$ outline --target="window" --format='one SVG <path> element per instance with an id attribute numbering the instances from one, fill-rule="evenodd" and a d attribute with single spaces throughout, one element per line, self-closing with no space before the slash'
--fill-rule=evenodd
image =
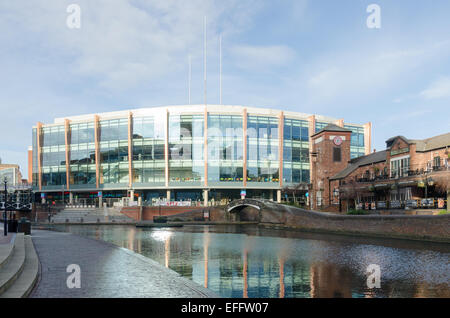
<path id="1" fill-rule="evenodd" d="M 339 147 L 334 147 L 333 150 L 333 161 L 336 162 L 341 162 L 341 148 Z"/>
<path id="2" fill-rule="evenodd" d="M 394 159 L 396 160 L 391 160 L 390 164 L 391 166 L 391 178 L 396 178 L 400 177 L 407 176 L 409 172 L 410 163 L 410 159 L 409 156 L 405 158 Z"/>
<path id="3" fill-rule="evenodd" d="M 435 169 L 440 167 L 440 157 L 438 156 L 436 157 L 434 157 L 434 167 Z"/>

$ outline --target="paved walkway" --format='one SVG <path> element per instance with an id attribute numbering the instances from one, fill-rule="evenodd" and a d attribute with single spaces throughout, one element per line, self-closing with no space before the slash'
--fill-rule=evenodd
<path id="1" fill-rule="evenodd" d="M 175 272 L 164 267 L 150 259 L 126 249 L 118 247 L 108 243 L 67 233 L 38 230 L 33 230 L 32 237 L 41 265 L 41 273 L 38 284 L 30 297 L 44 297 L 48 298 L 59 297 L 63 298 L 72 297 L 134 297 L 141 298 L 150 297 L 173 298 L 185 298 L 218 297 L 214 293 L 181 276 Z M 80 266 L 81 272 L 81 289 L 69 289 L 66 284 L 67 278 L 72 274 L 65 271 L 69 264 L 76 264 Z"/>

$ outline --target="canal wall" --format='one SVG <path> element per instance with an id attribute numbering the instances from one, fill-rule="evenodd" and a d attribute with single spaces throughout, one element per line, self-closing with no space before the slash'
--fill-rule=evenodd
<path id="1" fill-rule="evenodd" d="M 272 203 L 265 206 L 260 213 L 261 218 L 260 223 L 268 225 L 274 225 L 313 231 L 370 236 L 400 238 L 445 242 L 450 243 L 450 215 L 341 215 L 311 211 Z"/>
<path id="2" fill-rule="evenodd" d="M 203 219 L 205 210 L 209 212 L 209 221 L 216 221 L 220 222 L 225 220 L 225 211 L 223 207 L 210 207 L 206 208 L 192 207 L 158 207 L 125 207 L 121 209 L 121 213 L 137 221 L 151 221 L 156 216 L 165 216 L 170 218 L 168 219 L 179 219 L 185 221 L 194 221 L 198 220 Z"/>

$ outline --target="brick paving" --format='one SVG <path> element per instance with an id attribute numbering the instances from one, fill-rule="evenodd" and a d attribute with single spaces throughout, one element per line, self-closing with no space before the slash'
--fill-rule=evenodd
<path id="1" fill-rule="evenodd" d="M 46 298 L 83 298 L 87 297 L 124 298 L 130 297 L 143 298 L 151 297 L 164 298 L 188 298 L 217 297 L 214 293 L 168 269 L 154 261 L 141 255 L 105 242 L 75 235 L 68 233 L 39 230 L 33 230 L 32 237 L 41 264 L 40 277 L 37 286 L 29 297 Z M 76 264 L 80 266 L 81 272 L 81 288 L 68 289 L 66 282 L 70 274 L 65 271 L 69 264 Z"/>

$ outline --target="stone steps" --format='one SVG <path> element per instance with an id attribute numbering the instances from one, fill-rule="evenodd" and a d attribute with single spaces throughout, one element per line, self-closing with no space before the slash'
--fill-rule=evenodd
<path id="1" fill-rule="evenodd" d="M 38 257 L 34 248 L 31 236 L 26 235 L 24 239 L 25 239 L 25 260 L 22 272 L 17 278 L 15 282 L 4 293 L 0 295 L 0 298 L 24 298 L 28 296 L 31 292 L 37 280 L 38 276 L 39 262 Z"/>
<path id="2" fill-rule="evenodd" d="M 56 215 L 52 217 L 52 223 L 66 223 L 66 219 L 70 223 L 82 223 L 111 222 L 119 222 L 134 221 L 134 220 L 124 215 L 118 211 L 114 209 L 108 209 L 107 212 L 108 216 L 105 216 L 105 212 L 103 208 L 95 208 L 97 209 L 83 210 L 65 209 Z M 80 220 L 83 219 L 83 221 Z"/>
<path id="3" fill-rule="evenodd" d="M 24 266 L 25 260 L 25 254 L 24 237 L 23 233 L 17 233 L 14 240 L 14 246 L 9 257 L 8 261 L 3 264 L 0 269 L 0 295 L 4 293 L 16 280 L 22 272 Z"/>
<path id="4" fill-rule="evenodd" d="M 14 243 L 8 244 L 12 246 L 7 261 L 3 262 L 0 267 L 0 298 L 18 298 L 27 297 L 33 288 L 37 280 L 38 275 L 39 263 L 37 255 L 32 242 L 31 236 L 26 236 L 22 233 L 17 233 L 14 239 Z"/>

